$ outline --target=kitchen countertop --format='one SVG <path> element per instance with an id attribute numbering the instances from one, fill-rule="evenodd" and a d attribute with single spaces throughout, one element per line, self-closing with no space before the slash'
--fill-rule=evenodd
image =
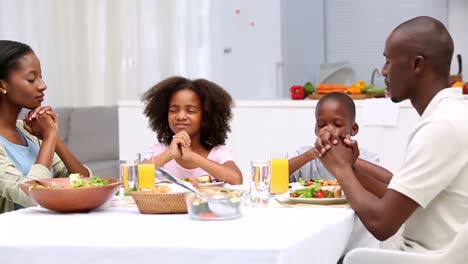
<path id="1" fill-rule="evenodd" d="M 240 108 L 292 108 L 304 108 L 315 107 L 318 101 L 319 100 L 301 100 L 281 99 L 276 100 L 235 100 L 235 107 Z M 119 106 L 132 107 L 139 107 L 143 106 L 143 102 L 136 100 L 121 100 L 118 104 Z M 369 99 L 354 99 L 356 107 L 363 107 L 365 100 L 373 100 L 374 98 Z M 409 100 L 406 100 L 397 104 L 403 108 L 413 108 Z M 376 98 L 382 100 L 391 100 L 388 98 Z M 465 100 L 468 100 L 468 95 L 464 95 Z"/>

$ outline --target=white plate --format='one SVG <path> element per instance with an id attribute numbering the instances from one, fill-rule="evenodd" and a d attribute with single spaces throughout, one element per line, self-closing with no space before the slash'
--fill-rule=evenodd
<path id="1" fill-rule="evenodd" d="M 291 198 L 288 193 L 284 193 L 280 195 L 279 194 L 279 198 L 287 200 L 293 203 L 317 204 L 327 205 L 334 204 L 346 204 L 347 202 L 346 198 L 345 197 L 337 198 Z"/>
<path id="2" fill-rule="evenodd" d="M 224 181 L 219 181 L 221 182 L 204 183 L 198 183 L 198 186 L 201 187 L 222 187 L 226 184 L 225 183 Z"/>

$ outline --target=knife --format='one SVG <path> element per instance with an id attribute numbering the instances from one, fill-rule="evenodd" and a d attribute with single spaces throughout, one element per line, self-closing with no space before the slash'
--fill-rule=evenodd
<path id="1" fill-rule="evenodd" d="M 461 54 L 457 54 L 458 68 L 458 75 L 461 75 L 462 73 L 462 58 Z"/>

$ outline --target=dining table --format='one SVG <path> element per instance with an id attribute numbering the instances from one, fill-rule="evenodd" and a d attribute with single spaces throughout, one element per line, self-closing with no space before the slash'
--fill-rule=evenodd
<path id="1" fill-rule="evenodd" d="M 378 242 L 364 227 L 352 209 L 347 206 L 342 207 L 328 206 L 295 206 L 276 202 L 272 199 L 269 207 L 258 207 L 246 206 L 240 219 L 225 221 L 193 221 L 188 214 L 141 214 L 135 206 L 121 204 L 116 206 L 108 205 L 86 213 L 58 213 L 39 207 L 32 207 L 2 214 L 0 216 L 0 263 L 29 264 L 36 263 L 40 264 L 127 263 L 137 264 L 152 263 L 213 263 L 220 264 L 268 263 L 289 264 L 336 263 L 340 257 L 350 250 L 357 247 L 378 247 Z"/>

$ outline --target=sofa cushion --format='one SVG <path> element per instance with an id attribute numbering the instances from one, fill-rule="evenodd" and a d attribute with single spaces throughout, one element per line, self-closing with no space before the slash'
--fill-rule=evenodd
<path id="1" fill-rule="evenodd" d="M 74 108 L 70 115 L 70 129 L 68 141 L 68 147 L 78 158 L 82 162 L 86 164 L 87 161 L 91 161 L 118 160 L 119 155 L 118 138 L 118 110 L 117 106 L 112 106 L 110 107 L 94 107 Z"/>
<path id="2" fill-rule="evenodd" d="M 72 111 L 72 108 L 66 107 L 58 107 L 53 109 L 58 115 L 59 133 L 60 136 L 63 141 L 67 146 L 68 143 L 70 127 L 70 115 Z"/>
<path id="3" fill-rule="evenodd" d="M 92 172 L 94 176 L 102 177 L 107 178 L 119 178 L 119 161 L 118 159 L 116 160 L 112 160 L 100 161 L 94 162 L 96 161 L 90 161 L 84 162 L 84 166 L 85 164 Z"/>

